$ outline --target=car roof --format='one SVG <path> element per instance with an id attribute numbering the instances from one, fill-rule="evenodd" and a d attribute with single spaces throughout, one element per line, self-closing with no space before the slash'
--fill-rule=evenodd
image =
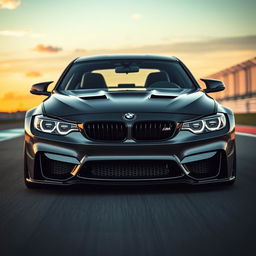
<path id="1" fill-rule="evenodd" d="M 85 57 L 81 57 L 77 58 L 74 62 L 76 63 L 90 61 L 95 61 L 114 60 L 128 60 L 132 59 L 139 60 L 155 60 L 174 61 L 179 61 L 179 59 L 175 57 L 162 56 L 156 55 L 140 55 L 126 54 L 124 55 L 102 55 Z"/>

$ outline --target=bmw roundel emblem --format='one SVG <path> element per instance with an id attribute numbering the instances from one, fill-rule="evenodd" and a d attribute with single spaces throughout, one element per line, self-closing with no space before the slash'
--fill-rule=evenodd
<path id="1" fill-rule="evenodd" d="M 133 113 L 126 113 L 124 116 L 125 119 L 130 120 L 134 119 L 135 118 L 135 114 Z"/>

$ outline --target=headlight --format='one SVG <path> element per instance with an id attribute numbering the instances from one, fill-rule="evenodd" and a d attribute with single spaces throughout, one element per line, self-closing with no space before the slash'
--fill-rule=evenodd
<path id="1" fill-rule="evenodd" d="M 188 130 L 192 132 L 197 134 L 202 133 L 214 131 L 219 130 L 225 127 L 226 125 L 226 119 L 224 114 L 220 113 L 216 114 L 216 115 L 203 118 L 199 120 L 188 122 L 183 123 L 182 130 Z"/>
<path id="2" fill-rule="evenodd" d="M 41 115 L 39 116 L 35 116 L 34 123 L 34 127 L 38 130 L 47 133 L 63 135 L 67 135 L 69 133 L 73 131 L 77 131 L 79 130 L 77 126 L 77 124 L 66 122 L 51 118 Z"/>

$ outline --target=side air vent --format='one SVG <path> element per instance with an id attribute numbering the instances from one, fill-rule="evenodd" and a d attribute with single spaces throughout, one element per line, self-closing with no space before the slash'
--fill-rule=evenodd
<path id="1" fill-rule="evenodd" d="M 101 95 L 97 96 L 88 96 L 80 97 L 80 99 L 87 100 L 103 99 L 107 99 L 106 95 Z"/>
<path id="2" fill-rule="evenodd" d="M 162 95 L 155 95 L 153 94 L 149 97 L 151 98 L 166 99 L 173 99 L 177 97 L 178 96 L 174 96 Z"/>
<path id="3" fill-rule="evenodd" d="M 84 124 L 84 130 L 86 137 L 87 137 L 92 140 L 117 141 L 124 141 L 127 135 L 127 128 L 123 122 L 116 122 L 100 121 L 96 121 L 94 122 L 88 122 Z"/>
<path id="4" fill-rule="evenodd" d="M 217 176 L 220 170 L 221 166 L 221 156 L 223 156 L 219 153 L 208 159 L 196 161 L 194 162 L 186 163 L 185 166 L 188 171 L 190 171 L 190 175 L 197 179 L 204 178 L 208 178 L 212 177 Z"/>
<path id="5" fill-rule="evenodd" d="M 75 166 L 74 164 L 70 163 L 63 162 L 59 161 L 52 160 L 48 158 L 43 154 L 40 154 L 40 158 L 41 168 L 43 174 L 46 178 L 55 179 L 66 179 L 70 177 L 71 177 L 70 171 L 71 172 Z"/>

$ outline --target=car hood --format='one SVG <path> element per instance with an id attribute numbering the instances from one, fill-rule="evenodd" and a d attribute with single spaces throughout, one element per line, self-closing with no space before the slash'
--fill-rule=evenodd
<path id="1" fill-rule="evenodd" d="M 101 91 L 85 93 L 81 93 L 73 95 L 71 94 L 67 95 L 54 93 L 43 103 L 44 107 L 44 114 L 50 116 L 57 117 L 68 120 L 79 121 L 85 116 L 98 114 L 109 115 L 115 113 L 119 113 L 123 114 L 128 112 L 139 113 L 159 113 L 164 114 L 164 113 L 187 116 L 187 119 L 191 119 L 194 117 L 209 115 L 215 113 L 215 101 L 204 93 L 200 91 L 189 93 L 184 90 L 183 91 L 163 92 L 155 90 L 150 91 L 116 91 L 112 92 L 106 91 Z"/>

